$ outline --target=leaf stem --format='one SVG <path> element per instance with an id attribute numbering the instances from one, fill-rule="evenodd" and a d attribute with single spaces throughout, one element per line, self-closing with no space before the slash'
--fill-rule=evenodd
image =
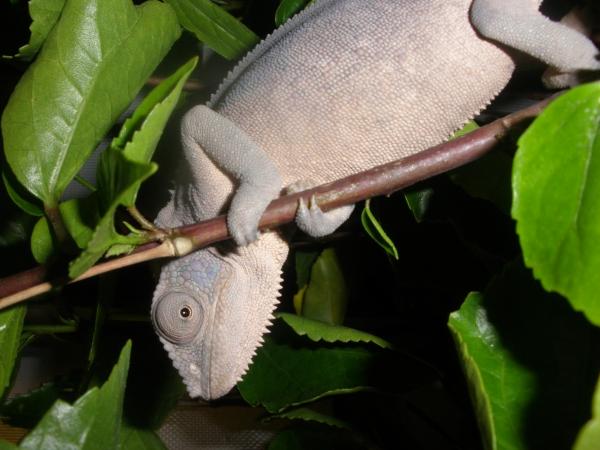
<path id="1" fill-rule="evenodd" d="M 157 227 L 150 221 L 139 211 L 135 205 L 127 207 L 129 213 L 136 221 L 142 228 L 148 231 L 155 232 L 157 231 Z"/>
<path id="2" fill-rule="evenodd" d="M 95 186 L 87 180 L 84 178 L 78 175 L 76 175 L 74 179 L 81 185 L 88 189 L 90 192 L 94 192 L 97 190 Z"/>
<path id="3" fill-rule="evenodd" d="M 60 248 L 64 248 L 69 239 L 69 235 L 65 226 L 58 206 L 45 205 L 44 210 L 47 218 L 51 226 Z"/>
<path id="4" fill-rule="evenodd" d="M 23 332 L 28 332 L 36 335 L 59 334 L 73 333 L 78 331 L 78 326 L 74 324 L 66 324 L 56 325 L 25 325 L 23 328 Z"/>

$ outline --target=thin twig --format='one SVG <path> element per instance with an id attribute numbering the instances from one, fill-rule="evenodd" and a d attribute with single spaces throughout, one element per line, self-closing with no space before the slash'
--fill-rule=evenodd
<path id="1" fill-rule="evenodd" d="M 553 98 L 551 98 L 504 117 L 463 136 L 402 159 L 305 191 L 276 199 L 269 206 L 262 217 L 259 226 L 263 230 L 273 228 L 294 220 L 299 198 L 309 200 L 313 194 L 321 209 L 325 211 L 381 195 L 387 195 L 426 179 L 467 164 L 488 153 L 507 132 L 518 124 L 539 114 Z M 137 248 L 132 254 L 103 262 L 91 268 L 75 280 L 48 280 L 48 270 L 41 266 L 0 280 L 0 309 L 4 308 L 51 290 L 53 286 L 71 283 L 134 264 L 160 258 L 179 256 L 229 238 L 224 215 L 197 224 L 185 226 L 172 230 L 171 239 L 161 243 L 150 243 Z"/>

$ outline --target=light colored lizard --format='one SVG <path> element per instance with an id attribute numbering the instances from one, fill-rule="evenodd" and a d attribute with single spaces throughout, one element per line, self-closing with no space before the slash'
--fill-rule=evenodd
<path id="1" fill-rule="evenodd" d="M 597 49 L 584 35 L 544 17 L 538 12 L 539 0 L 320 0 L 295 17 L 256 47 L 228 76 L 207 106 L 196 106 L 185 115 L 181 129 L 184 157 L 171 200 L 160 212 L 156 224 L 167 228 L 207 219 L 228 210 L 228 227 L 239 247 L 227 250 L 213 246 L 164 265 L 152 304 L 153 324 L 192 396 L 214 399 L 227 393 L 245 373 L 273 317 L 281 281 L 281 268 L 289 251 L 286 241 L 275 231 L 257 235 L 257 223 L 266 206 L 284 187 L 303 178 L 319 185 L 420 151 L 439 143 L 485 107 L 506 85 L 515 67 L 507 48 L 517 48 L 566 73 L 600 69 Z M 314 203 L 308 208 L 302 204 L 297 222 L 315 236 L 331 232 L 350 214 L 347 208 L 323 214 Z"/>

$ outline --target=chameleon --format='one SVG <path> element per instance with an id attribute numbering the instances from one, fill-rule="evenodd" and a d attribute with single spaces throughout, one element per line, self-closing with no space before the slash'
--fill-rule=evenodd
<path id="1" fill-rule="evenodd" d="M 267 205 L 287 187 L 300 183 L 321 184 L 425 150 L 441 142 L 488 105 L 507 84 L 515 68 L 513 49 L 528 53 L 555 69 L 557 84 L 567 84 L 563 75 L 600 70 L 597 47 L 583 34 L 539 13 L 541 0 L 318 0 L 273 32 L 236 65 L 206 105 L 196 105 L 184 115 L 181 125 L 182 157 L 170 199 L 156 217 L 156 225 L 167 228 L 205 220 L 227 211 L 228 229 L 238 246 L 213 246 L 172 261 L 163 266 L 150 309 L 155 330 L 192 396 L 211 400 L 227 394 L 245 374 L 272 321 L 281 285 L 281 269 L 288 254 L 288 242 L 275 230 L 258 233 L 256 224 Z M 323 213 L 314 201 L 299 204 L 296 222 L 301 229 L 314 236 L 329 234 L 349 216 L 352 206 Z"/>

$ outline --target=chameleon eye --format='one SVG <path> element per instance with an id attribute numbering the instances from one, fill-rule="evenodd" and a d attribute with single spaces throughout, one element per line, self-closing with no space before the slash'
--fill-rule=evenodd
<path id="1" fill-rule="evenodd" d="M 153 322 L 160 335 L 171 342 L 177 344 L 185 344 L 190 342 L 196 337 L 202 326 L 202 308 L 198 302 L 192 297 L 184 293 L 178 292 L 170 292 L 159 299 L 154 306 L 152 313 Z"/>

